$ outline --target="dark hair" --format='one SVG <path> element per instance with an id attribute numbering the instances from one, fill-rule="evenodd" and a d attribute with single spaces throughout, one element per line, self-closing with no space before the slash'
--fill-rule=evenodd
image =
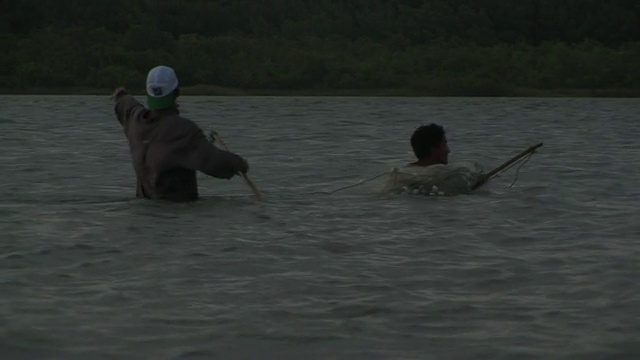
<path id="1" fill-rule="evenodd" d="M 423 125 L 417 128 L 412 135 L 410 140 L 415 156 L 420 160 L 431 156 L 431 148 L 437 148 L 443 140 L 445 133 L 444 128 L 441 126 L 433 123 L 429 125 Z"/>

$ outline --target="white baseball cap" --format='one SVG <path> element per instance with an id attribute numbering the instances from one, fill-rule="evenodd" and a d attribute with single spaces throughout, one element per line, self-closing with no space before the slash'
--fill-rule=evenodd
<path id="1" fill-rule="evenodd" d="M 174 104 L 176 96 L 174 92 L 179 86 L 178 80 L 174 70 L 167 66 L 160 65 L 150 70 L 148 74 L 146 83 L 147 97 L 147 104 L 150 110 L 160 110 L 165 109 Z"/>

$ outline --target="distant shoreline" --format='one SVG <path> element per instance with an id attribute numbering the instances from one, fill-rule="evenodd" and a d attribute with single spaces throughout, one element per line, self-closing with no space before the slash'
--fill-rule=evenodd
<path id="1" fill-rule="evenodd" d="M 640 97 L 640 89 L 535 89 L 517 88 L 496 93 L 475 93 L 449 91 L 443 92 L 428 90 L 404 89 L 332 89 L 283 90 L 267 89 L 237 89 L 208 85 L 181 87 L 181 93 L 185 96 L 320 96 L 405 97 L 574 97 L 597 98 L 603 97 L 610 98 L 635 98 Z M 110 96 L 114 89 L 87 88 L 81 87 L 55 88 L 47 87 L 30 87 L 26 88 L 0 89 L 0 95 L 91 95 Z M 144 90 L 137 90 L 133 89 L 132 93 L 139 96 L 144 94 Z"/>

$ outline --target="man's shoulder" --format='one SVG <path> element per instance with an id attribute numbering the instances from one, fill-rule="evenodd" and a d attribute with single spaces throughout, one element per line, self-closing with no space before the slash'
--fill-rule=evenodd
<path id="1" fill-rule="evenodd" d="M 193 131 L 201 131 L 201 129 L 199 125 L 194 121 L 187 117 L 180 115 L 179 114 L 176 118 L 176 123 L 182 126 L 186 129 Z"/>
<path id="2" fill-rule="evenodd" d="M 172 116 L 168 116 L 164 121 L 166 122 L 169 131 L 181 136 L 191 136 L 197 133 L 202 133 L 202 128 L 192 120 L 179 114 L 173 114 Z"/>

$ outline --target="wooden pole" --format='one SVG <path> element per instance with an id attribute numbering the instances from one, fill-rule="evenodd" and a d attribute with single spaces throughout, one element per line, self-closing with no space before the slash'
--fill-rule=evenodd
<path id="1" fill-rule="evenodd" d="M 240 173 L 243 178 L 254 194 L 256 199 L 256 201 L 262 201 L 262 197 L 258 189 L 248 177 L 245 173 Z M 226 145 L 219 134 L 219 133 L 214 130 L 213 129 L 210 133 L 210 139 L 214 141 L 219 143 L 225 150 L 229 151 L 228 147 Z"/>
<path id="2" fill-rule="evenodd" d="M 484 176 L 480 179 L 472 186 L 471 190 L 474 190 L 482 186 L 498 173 L 522 158 L 527 155 L 532 153 L 544 144 L 542 142 L 528 148 L 496 168 L 491 171 Z"/>

